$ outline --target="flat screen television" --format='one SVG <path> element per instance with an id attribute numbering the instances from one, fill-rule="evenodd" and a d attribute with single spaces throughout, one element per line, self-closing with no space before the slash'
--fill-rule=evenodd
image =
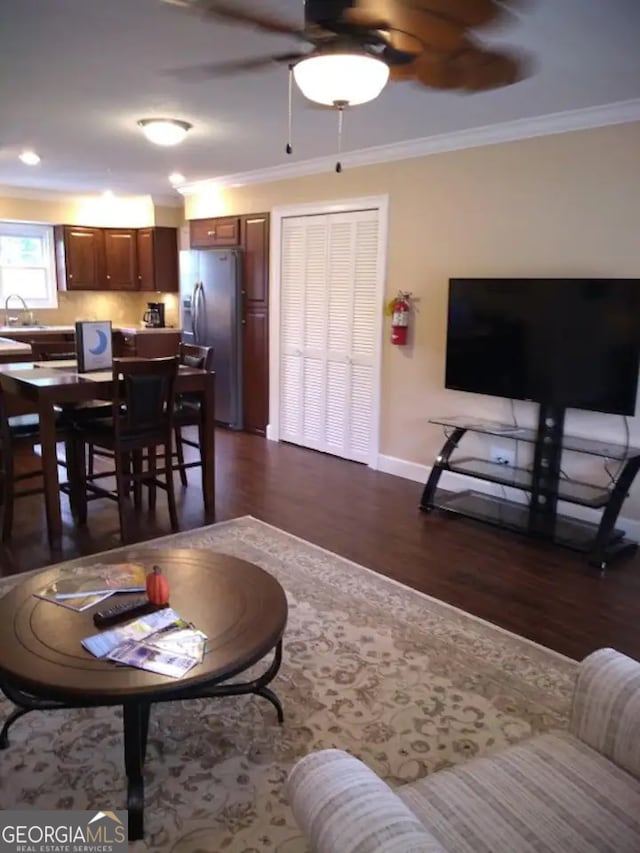
<path id="1" fill-rule="evenodd" d="M 640 348 L 640 279 L 608 279 L 450 278 L 449 295 L 445 386 L 450 389 L 609 413 L 632 415 L 635 410 Z"/>

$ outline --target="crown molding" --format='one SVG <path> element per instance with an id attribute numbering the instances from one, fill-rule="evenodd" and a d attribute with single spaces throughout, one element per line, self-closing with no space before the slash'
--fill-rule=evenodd
<path id="1" fill-rule="evenodd" d="M 49 190 L 0 185 L 0 198 L 18 198 L 30 200 L 66 203 L 81 200 L 100 197 L 101 193 L 97 193 Z M 149 198 L 155 206 L 160 206 L 180 208 L 184 205 L 181 195 L 175 194 L 168 195 L 141 193 L 116 193 L 116 198 L 125 200 L 132 199 Z"/>
<path id="2" fill-rule="evenodd" d="M 391 144 L 344 152 L 341 158 L 344 166 L 352 168 L 421 157 L 448 152 L 618 124 L 640 121 L 640 99 L 624 101 L 472 128 L 456 132 L 413 139 Z M 219 176 L 186 184 L 177 189 L 184 196 L 195 195 L 209 188 L 224 188 L 276 181 L 312 175 L 331 171 L 335 164 L 335 155 L 282 164 L 257 170 Z"/>

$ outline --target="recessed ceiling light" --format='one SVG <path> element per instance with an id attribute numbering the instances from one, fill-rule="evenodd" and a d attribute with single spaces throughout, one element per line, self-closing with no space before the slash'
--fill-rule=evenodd
<path id="1" fill-rule="evenodd" d="M 32 166 L 36 165 L 40 163 L 41 159 L 39 155 L 33 151 L 29 150 L 24 150 L 19 156 L 19 158 L 24 164 Z"/>
<path id="2" fill-rule="evenodd" d="M 175 172 L 169 175 L 169 181 L 173 186 L 177 186 L 182 184 L 186 181 L 185 176 L 178 172 Z"/>
<path id="3" fill-rule="evenodd" d="M 183 141 L 187 133 L 192 127 L 191 123 L 174 119 L 159 118 L 161 119 L 145 119 L 138 121 L 138 124 L 149 141 L 155 144 L 163 146 L 173 146 Z"/>

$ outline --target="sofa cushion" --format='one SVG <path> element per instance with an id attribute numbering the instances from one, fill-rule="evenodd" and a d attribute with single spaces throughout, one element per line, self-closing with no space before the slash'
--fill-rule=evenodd
<path id="1" fill-rule="evenodd" d="M 432 835 L 448 850 L 457 853 L 578 853 L 638 853 L 640 849 L 640 782 L 570 734 L 559 733 L 540 736 L 486 758 L 477 759 L 454 769 L 436 773 L 417 782 L 396 789 L 396 793 L 420 819 Z"/>

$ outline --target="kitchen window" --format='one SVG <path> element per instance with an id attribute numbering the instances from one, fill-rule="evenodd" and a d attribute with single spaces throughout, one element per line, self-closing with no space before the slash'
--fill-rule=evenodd
<path id="1" fill-rule="evenodd" d="M 10 295 L 22 296 L 29 310 L 58 307 L 53 236 L 53 228 L 46 225 L 0 221 L 0 308 L 4 311 L 5 302 Z M 11 299 L 8 313 L 13 316 L 19 316 L 22 323 L 21 307 L 19 299 Z"/>

